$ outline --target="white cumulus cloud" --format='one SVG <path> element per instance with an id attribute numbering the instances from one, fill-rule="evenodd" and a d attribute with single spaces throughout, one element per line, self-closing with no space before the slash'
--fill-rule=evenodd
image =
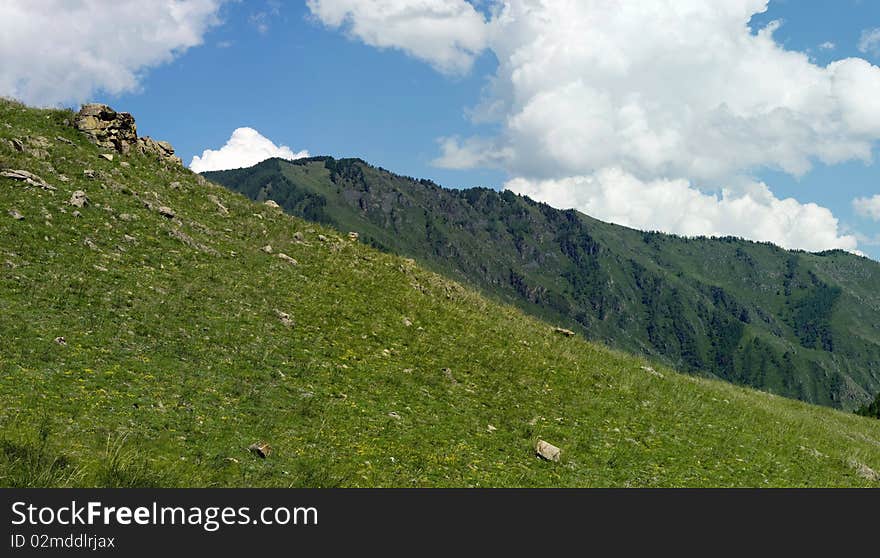
<path id="1" fill-rule="evenodd" d="M 654 194 L 654 220 L 618 221 L 645 227 L 694 234 L 740 234 L 749 238 L 772 239 L 791 247 L 820 249 L 854 245 L 854 237 L 839 235 L 835 218 L 826 208 L 784 200 L 757 196 L 748 178 L 761 169 L 776 169 L 800 177 L 819 162 L 831 165 L 851 160 L 872 161 L 872 150 L 880 136 L 880 69 L 861 58 L 844 58 L 824 66 L 814 63 L 807 53 L 788 50 L 774 38 L 779 21 L 754 31 L 748 26 L 753 16 L 766 11 L 769 0 L 497 0 L 488 3 L 491 16 L 483 19 L 466 0 L 310 0 L 311 13 L 331 27 L 346 26 L 350 34 L 373 46 L 395 47 L 443 68 L 432 52 L 457 52 L 458 31 L 472 28 L 475 39 L 465 50 L 458 67 L 465 68 L 482 47 L 493 52 L 499 63 L 480 103 L 468 112 L 477 123 L 493 123 L 500 131 L 493 136 L 441 138 L 437 166 L 457 169 L 496 166 L 530 184 L 565 182 L 568 190 L 584 189 L 586 193 L 574 199 L 592 199 L 596 191 L 587 177 L 606 177 L 618 172 L 634 181 L 628 191 L 637 206 L 642 195 Z M 418 39 L 395 29 L 418 29 L 428 5 L 441 7 L 457 24 L 440 27 L 427 40 L 433 47 L 418 52 Z M 678 197 L 687 191 L 712 218 L 695 217 L 678 226 L 665 215 L 678 214 Z M 775 219 L 761 212 L 762 207 L 781 212 Z M 810 226 L 826 227 L 819 234 L 807 234 Z M 535 197 L 550 196 L 550 188 L 534 192 Z M 739 209 L 752 203 L 754 215 Z M 717 225 L 741 220 L 736 228 Z M 728 190 L 720 199 L 708 193 Z M 667 188 L 677 195 L 659 195 Z"/>
<path id="2" fill-rule="evenodd" d="M 469 70 L 476 55 L 486 47 L 488 28 L 484 17 L 469 3 L 462 0 L 307 0 L 308 8 L 319 21 L 332 28 L 343 28 L 351 35 L 372 46 L 383 48 L 396 48 L 430 63 L 442 72 L 456 74 Z"/>
<path id="3" fill-rule="evenodd" d="M 152 67 L 169 62 L 190 48 L 202 44 L 205 33 L 218 22 L 218 11 L 223 0 L 158 0 L 145 2 L 138 0 L 79 0 L 10 0 L 0 2 L 0 95 L 13 97 L 33 105 L 48 106 L 89 100 L 97 90 L 115 94 L 137 90 L 144 72 Z"/>
<path id="4" fill-rule="evenodd" d="M 869 197 L 858 198 L 852 201 L 853 207 L 857 214 L 876 221 L 880 221 L 880 194 Z"/>
<path id="5" fill-rule="evenodd" d="M 223 147 L 217 150 L 205 149 L 201 156 L 194 156 L 189 166 L 192 171 L 199 173 L 207 171 L 223 170 L 249 167 L 270 158 L 281 158 L 291 160 L 308 157 L 310 153 L 306 150 L 295 152 L 286 145 L 277 145 L 254 129 L 249 127 L 242 127 L 236 129 Z"/>
<path id="6" fill-rule="evenodd" d="M 634 2 L 607 0 L 571 0 L 539 1 L 509 0 L 491 23 L 491 47 L 501 62 L 488 96 L 476 112 L 480 117 L 502 123 L 502 131 L 490 151 L 511 154 L 503 167 L 515 174 L 548 178 L 589 173 L 614 165 L 642 177 L 673 176 L 716 182 L 754 169 L 770 167 L 796 175 L 807 173 L 816 160 L 831 164 L 853 159 L 870 160 L 872 144 L 880 137 L 880 107 L 871 94 L 880 87 L 880 69 L 860 59 L 842 59 L 824 67 L 812 63 L 807 54 L 786 50 L 773 39 L 776 22 L 754 34 L 748 28 L 750 17 L 766 9 L 767 0 L 650 0 Z M 464 155 L 464 146 L 450 144 L 448 148 Z"/>
<path id="7" fill-rule="evenodd" d="M 777 199 L 764 183 L 744 182 L 736 191 L 724 190 L 721 195 L 707 194 L 694 187 L 686 180 L 661 180 L 643 181 L 618 168 L 606 168 L 592 175 L 532 181 L 522 178 L 513 179 L 505 185 L 506 189 L 543 201 L 557 208 L 573 208 L 599 219 L 643 230 L 659 230 L 687 236 L 736 236 L 761 241 L 768 241 L 783 247 L 818 251 L 836 248 L 855 252 L 858 242 L 857 236 L 841 234 L 837 220 L 829 210 L 812 203 L 803 204 L 794 199 Z"/>

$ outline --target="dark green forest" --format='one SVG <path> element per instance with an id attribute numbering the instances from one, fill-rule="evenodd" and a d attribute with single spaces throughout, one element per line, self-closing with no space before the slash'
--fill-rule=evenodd
<path id="1" fill-rule="evenodd" d="M 880 419 L 880 392 L 877 396 L 871 403 L 864 406 L 857 410 L 857 414 L 868 417 Z"/>

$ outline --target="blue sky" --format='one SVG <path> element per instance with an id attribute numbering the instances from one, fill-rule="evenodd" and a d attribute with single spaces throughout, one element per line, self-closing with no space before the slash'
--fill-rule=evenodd
<path id="1" fill-rule="evenodd" d="M 173 63 L 147 72 L 140 92 L 118 96 L 99 96 L 100 100 L 135 114 L 141 133 L 172 139 L 178 153 L 187 162 L 207 148 L 220 148 L 236 127 L 251 126 L 278 144 L 288 145 L 295 150 L 306 149 L 313 155 L 361 158 L 404 175 L 431 178 L 449 187 L 501 186 L 506 174 L 496 170 L 449 171 L 430 165 L 438 154 L 437 138 L 455 133 L 466 134 L 473 130 L 465 110 L 478 102 L 483 85 L 497 64 L 490 53 L 483 55 L 471 74 L 450 78 L 397 50 L 375 50 L 315 23 L 304 4 L 293 2 L 284 5 L 262 33 L 252 20 L 256 14 L 272 11 L 267 2 L 242 2 L 225 6 L 221 14 L 225 23 L 207 34 L 204 47 L 193 48 Z"/>
<path id="2" fill-rule="evenodd" d="M 714 163 L 708 171 L 689 166 L 686 158 L 672 155 L 656 164 L 652 147 L 636 162 L 611 150 L 600 158 L 579 159 L 576 153 L 607 150 L 607 137 L 572 139 L 574 156 L 536 155 L 542 144 L 529 142 L 544 133 L 566 147 L 565 113 L 550 130 L 528 119 L 541 108 L 549 121 L 560 113 L 536 102 L 584 84 L 580 79 L 567 89 L 542 82 L 543 89 L 518 106 L 525 89 L 512 77 L 525 68 L 498 67 L 519 46 L 533 47 L 531 33 L 540 33 L 533 24 L 506 27 L 502 34 L 466 48 L 460 46 L 475 18 L 463 0 L 437 0 L 436 6 L 450 7 L 452 29 L 414 38 L 398 27 L 400 13 L 382 21 L 370 0 L 315 0 L 313 4 L 256 0 L 216 4 L 215 0 L 199 0 L 206 18 L 193 25 L 196 39 L 181 33 L 178 47 L 133 65 L 134 85 L 118 85 L 116 78 L 98 78 L 81 93 L 35 98 L 70 104 L 89 98 L 135 114 L 140 134 L 170 140 L 186 163 L 207 149 L 219 150 L 237 127 L 251 127 L 276 144 L 321 155 L 358 157 L 402 174 L 430 178 L 449 187 L 508 187 L 558 205 L 572 206 L 602 218 L 634 226 L 681 233 L 728 232 L 809 249 L 840 246 L 858 250 L 880 260 L 880 223 L 853 210 L 853 200 L 880 194 L 878 165 L 852 159 L 827 166 L 801 141 L 791 149 L 807 152 L 813 168 L 801 175 L 792 172 L 788 156 L 745 155 L 740 166 Z M 865 33 L 880 26 L 880 3 L 864 0 L 771 0 L 768 10 L 751 18 L 753 34 L 775 21 L 780 23 L 773 36 L 780 50 L 808 53 L 812 65 L 821 69 L 836 60 L 857 56 L 877 65 L 880 51 L 859 44 Z M 765 183 L 773 197 L 757 210 L 792 212 L 790 217 L 763 215 L 749 229 L 749 210 L 704 197 L 750 181 Z M 473 113 L 487 97 L 509 104 L 506 114 L 490 122 L 476 122 Z M 445 162 L 440 138 L 453 138 L 461 153 L 474 154 L 473 163 Z M 628 29 L 639 29 L 638 13 L 631 26 L 615 18 L 622 52 L 642 39 L 638 34 L 624 36 Z M 561 44 L 564 49 L 587 42 L 593 34 L 587 23 Z M 692 34 L 695 28 L 656 15 L 647 21 Z M 585 2 L 561 19 L 594 21 Z M 649 98 L 659 87 L 632 79 L 624 83 Z M 810 202 L 829 209 L 837 224 L 803 209 Z M 465 71 L 449 71 L 438 52 L 445 49 Z M 717 101 L 737 103 L 735 89 L 749 90 L 751 83 L 739 83 Z M 834 132 L 810 131 L 820 141 L 855 131 L 843 129 Z M 574 114 L 572 121 L 601 125 L 600 116 Z M 477 2 L 480 18 L 493 16 L 493 2 Z M 588 81 L 592 72 L 584 60 L 564 59 L 578 67 Z M 12 94 L 30 100 L 15 83 L 23 77 L 12 75 Z M 760 0 L 718 0 L 731 5 L 760 4 Z M 604 92 L 605 83 L 591 81 L 587 92 Z M 596 97 L 574 97 L 576 106 L 589 106 Z M 752 186 L 737 186 L 757 200 L 762 195 Z M 780 62 L 780 73 L 804 67 Z M 826 236 L 827 240 L 811 240 L 811 227 Z M 669 216 L 684 203 L 690 215 Z M 876 158 L 876 135 L 872 129 L 868 136 Z M 607 91 L 619 90 L 620 82 L 608 80 Z M 801 220 L 789 229 L 775 221 Z M 729 148 L 742 150 L 742 138 L 735 139 Z M 673 63 L 670 73 L 694 62 Z M 629 192 L 630 201 L 615 201 L 621 192 Z M 793 207 L 780 202 L 791 197 L 801 204 Z M 782 141 L 770 132 L 769 148 Z M 494 75 L 499 91 L 486 89 Z M 712 20 L 724 32 L 732 24 Z M 706 141 L 701 135 L 686 143 L 691 145 Z M 667 121 L 680 114 L 672 106 Z M 654 214 L 638 202 L 656 206 Z M 0 61 L 15 54 L 0 51 Z M 697 148 L 692 158 L 707 155 Z M 405 23 L 415 29 L 422 20 Z M 612 140 L 624 132 L 611 130 Z M 634 68 L 640 54 L 631 54 Z M 525 123 L 513 130 L 511 122 Z"/>

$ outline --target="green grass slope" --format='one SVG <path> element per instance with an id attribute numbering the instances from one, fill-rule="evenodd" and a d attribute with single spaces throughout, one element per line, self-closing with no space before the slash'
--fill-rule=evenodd
<path id="1" fill-rule="evenodd" d="M 57 188 L 54 192 L 2 177 L 0 185 L 0 486 L 879 486 L 880 422 L 673 371 L 586 341 L 554 333 L 551 326 L 402 259 L 349 240 L 344 233 L 313 225 L 207 182 L 188 171 L 133 154 L 104 161 L 99 150 L 67 125 L 70 112 L 36 110 L 0 101 L 0 168 L 30 171 Z M 537 459 L 533 447 L 540 438 L 563 449 L 559 464 Z M 75 190 L 84 190 L 92 203 L 78 211 L 67 203 Z M 257 440 L 269 443 L 274 450 L 263 460 L 246 449 Z"/>
<path id="2" fill-rule="evenodd" d="M 388 251 L 412 257 L 431 269 L 475 287 L 496 300 L 515 304 L 534 316 L 558 322 L 613 347 L 658 358 L 677 369 L 719 378 L 810 402 L 852 410 L 873 399 L 880 390 L 880 263 L 842 252 L 810 254 L 732 238 L 692 239 L 639 231 L 599 221 L 574 211 L 562 211 L 513 194 L 485 189 L 454 190 L 442 188 L 428 181 L 399 176 L 356 159 L 336 160 L 324 157 L 294 161 L 269 160 L 252 168 L 209 173 L 205 176 L 259 201 L 272 198 L 293 215 L 360 233 L 362 241 Z"/>

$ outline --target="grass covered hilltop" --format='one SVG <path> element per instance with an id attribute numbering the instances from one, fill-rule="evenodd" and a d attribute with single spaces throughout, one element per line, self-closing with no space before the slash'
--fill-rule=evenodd
<path id="1" fill-rule="evenodd" d="M 555 331 L 553 326 L 485 298 L 406 259 L 382 253 L 349 238 L 348 233 L 311 224 L 213 185 L 182 167 L 133 150 L 127 156 L 97 147 L 71 126 L 73 112 L 33 109 L 7 101 L 0 102 L 0 269 L 0 486 L 880 486 L 880 421 L 691 376 Z M 559 463 L 535 457 L 539 439 L 562 448 Z M 247 448 L 258 441 L 272 446 L 265 459 Z"/>

